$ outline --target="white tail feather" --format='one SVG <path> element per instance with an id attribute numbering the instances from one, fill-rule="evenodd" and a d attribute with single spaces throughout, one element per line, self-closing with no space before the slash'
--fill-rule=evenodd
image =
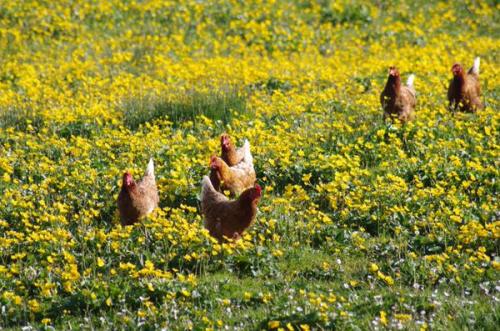
<path id="1" fill-rule="evenodd" d="M 202 180 L 202 189 L 200 197 L 200 200 L 203 201 L 204 199 L 204 198 L 208 192 L 209 191 L 215 191 L 210 179 L 208 176 L 204 176 Z"/>
<path id="2" fill-rule="evenodd" d="M 413 88 L 414 86 L 414 82 L 415 76 L 416 75 L 412 74 L 408 77 L 406 84 L 407 86 Z"/>
<path id="3" fill-rule="evenodd" d="M 250 144 L 248 140 L 246 139 L 245 139 L 243 147 L 244 155 L 243 161 L 247 162 L 248 163 L 253 163 L 253 158 L 250 151 Z"/>
<path id="4" fill-rule="evenodd" d="M 479 74 L 480 64 L 480 57 L 476 57 L 474 61 L 473 66 L 471 69 L 472 73 L 477 74 Z"/>
<path id="5" fill-rule="evenodd" d="M 150 176 L 154 177 L 154 165 L 153 158 L 150 158 L 150 159 L 145 172 L 145 176 Z"/>

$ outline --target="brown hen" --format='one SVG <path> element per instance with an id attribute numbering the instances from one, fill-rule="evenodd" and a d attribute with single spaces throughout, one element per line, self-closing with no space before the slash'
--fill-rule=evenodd
<path id="1" fill-rule="evenodd" d="M 221 242 L 226 238 L 237 240 L 241 237 L 242 233 L 252 224 L 255 219 L 257 211 L 257 206 L 260 200 L 262 192 L 261 187 L 257 184 L 253 187 L 247 189 L 235 200 L 230 200 L 221 193 L 215 190 L 209 178 L 205 176 L 202 181 L 201 202 L 201 206 L 205 221 L 205 227 L 214 238 Z"/>
<path id="2" fill-rule="evenodd" d="M 129 172 L 125 172 L 123 176 L 123 181 L 121 190 L 119 194 L 117 203 L 122 226 L 131 225 L 135 223 L 141 218 L 149 214 L 158 206 L 159 198 L 155 179 L 153 159 L 150 159 L 144 175 L 142 179 L 136 182 L 134 180 Z"/>

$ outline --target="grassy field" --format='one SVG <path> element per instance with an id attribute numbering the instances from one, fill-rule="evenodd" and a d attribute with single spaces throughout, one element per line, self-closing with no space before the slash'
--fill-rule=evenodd
<path id="1" fill-rule="evenodd" d="M 497 1 L 267 1 L 57 1 L 27 0 L 0 2 L 0 296 L 0 329 L 33 329 L 258 330 L 262 329 L 305 330 L 325 329 L 494 330 L 500 325 L 500 301 L 499 108 L 500 8 Z M 219 135 L 226 131 L 240 143 L 246 138 L 251 142 L 259 184 L 264 188 L 257 221 L 240 242 L 218 245 L 203 228 L 198 198 L 202 176 L 208 172 L 209 156 L 219 150 Z M 125 169 L 141 176 L 150 156 L 155 159 L 161 210 L 134 227 L 121 228 L 116 212 L 116 200 Z M 379 98 L 390 65 L 398 66 L 404 78 L 416 73 L 417 119 L 406 126 L 383 124 Z M 449 113 L 445 94 L 454 62 L 470 67 L 475 56 L 481 56 L 481 81 L 486 109 L 476 114 Z"/>

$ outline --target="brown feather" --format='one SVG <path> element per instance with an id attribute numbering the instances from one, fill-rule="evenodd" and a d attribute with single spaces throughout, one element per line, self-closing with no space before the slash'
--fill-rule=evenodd
<path id="1" fill-rule="evenodd" d="M 221 242 L 224 237 L 232 239 L 239 239 L 244 231 L 254 222 L 257 211 L 257 205 L 261 196 L 261 187 L 257 185 L 244 191 L 236 200 L 230 200 L 222 194 L 213 188 L 209 179 L 206 176 L 203 181 L 202 196 L 201 202 L 202 212 L 205 218 L 205 226 L 212 236 Z"/>
<path id="2" fill-rule="evenodd" d="M 466 74 L 463 69 L 459 64 L 455 64 L 452 68 L 454 76 L 450 82 L 448 90 L 448 94 L 449 106 L 454 110 L 458 110 L 466 112 L 475 112 L 484 108 L 484 107 L 481 101 L 481 91 L 479 79 L 479 75 L 473 72 L 472 67 Z"/>
<path id="3" fill-rule="evenodd" d="M 247 165 L 249 166 L 244 165 L 231 167 L 219 157 L 213 156 L 211 163 L 211 171 L 210 178 L 215 188 L 220 184 L 220 187 L 215 190 L 229 190 L 232 196 L 236 196 L 248 188 L 253 186 L 256 180 L 256 175 L 252 164 Z"/>

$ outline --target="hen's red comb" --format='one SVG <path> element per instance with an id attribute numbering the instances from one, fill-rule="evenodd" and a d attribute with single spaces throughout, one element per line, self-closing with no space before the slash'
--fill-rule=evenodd
<path id="1" fill-rule="evenodd" d="M 259 184 L 255 184 L 255 188 L 257 192 L 258 195 L 260 196 L 262 192 L 262 189 L 260 185 Z"/>

